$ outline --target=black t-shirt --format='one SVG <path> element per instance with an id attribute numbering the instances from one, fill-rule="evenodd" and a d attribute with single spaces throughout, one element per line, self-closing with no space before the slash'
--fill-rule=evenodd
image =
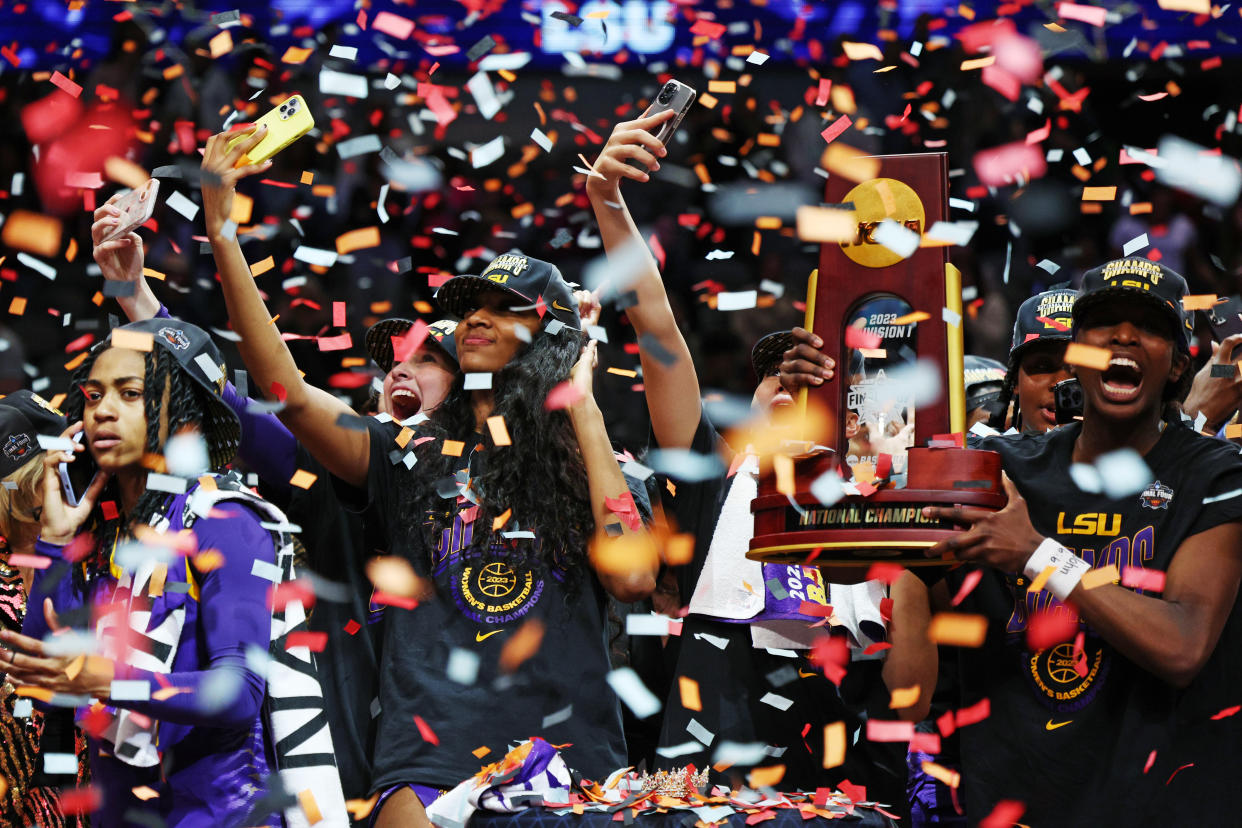
<path id="1" fill-rule="evenodd" d="M 501 541 L 481 550 L 471 543 L 473 527 L 458 508 L 452 526 L 441 534 L 436 550 L 428 551 L 425 531 L 410 532 L 398 492 L 400 475 L 419 473 L 405 469 L 395 443 L 398 427 L 369 418 L 370 462 L 365 497 L 369 499 L 368 520 L 386 533 L 388 553 L 405 557 L 419 574 L 434 579 L 437 591 L 412 610 L 391 606 L 385 612 L 385 636 L 380 677 L 381 712 L 374 762 L 374 791 L 404 782 L 449 788 L 478 772 L 481 766 L 502 757 L 508 745 L 537 735 L 562 748 L 568 765 L 596 780 L 625 765 L 626 752 L 618 700 L 604 679 L 610 669 L 604 592 L 593 572 L 580 573 L 571 589 L 569 573 L 516 564 Z M 541 646 L 512 673 L 503 673 L 497 663 L 503 646 L 523 624 L 537 618 L 544 626 Z M 346 500 L 357 504 L 364 495 L 337 481 Z M 641 486 L 630 487 L 641 512 L 647 500 Z M 532 486 L 551 485 L 550 481 L 530 480 Z M 430 733 L 416 725 L 416 715 Z"/>
<path id="2" fill-rule="evenodd" d="M 963 704 L 990 699 L 990 716 L 961 730 L 967 812 L 972 821 L 985 817 L 1000 799 L 1022 800 L 1028 808 L 1021 821 L 1033 825 L 1131 824 L 1172 818 L 1180 824 L 1222 824 L 1202 817 L 1227 799 L 1224 789 L 1242 767 L 1236 719 L 1209 720 L 1231 698 L 1242 703 L 1238 679 L 1240 620 L 1236 602 L 1211 661 L 1186 691 L 1180 691 L 1127 659 L 1080 620 L 1086 641 L 1080 654 L 1072 641 L 1033 653 L 1025 643 L 1030 616 L 1062 606 L 1049 592 L 1028 593 L 1028 578 L 985 568 L 983 579 L 961 604 L 960 611 L 985 614 L 990 622 L 985 645 L 960 651 Z M 1005 470 L 1025 497 L 1034 529 L 1076 552 L 1092 565 L 1165 571 L 1183 541 L 1242 515 L 1242 480 L 1242 465 L 1236 448 L 1171 423 L 1144 459 L 1155 480 L 1140 493 L 1117 499 L 1080 490 L 1069 475 L 1072 451 L 1082 426 L 1075 424 L 1043 434 L 987 438 L 980 447 L 1000 452 Z M 1187 761 L 1196 763 L 1181 784 L 1205 792 L 1200 799 L 1171 795 L 1164 782 Z M 950 591 L 955 591 L 971 567 L 962 567 L 949 574 Z"/>
<path id="3" fill-rule="evenodd" d="M 371 790 L 371 757 L 377 728 L 371 710 L 378 693 L 378 669 L 382 630 L 382 613 L 369 610 L 372 587 L 365 573 L 365 561 L 383 547 L 362 516 L 344 509 L 327 470 L 298 443 L 295 466 L 318 476 L 309 488 L 291 487 L 263 492 L 285 510 L 291 522 L 303 528 L 298 537 L 305 551 L 305 562 L 312 572 L 336 583 L 329 589 L 322 589 L 308 620 L 309 630 L 328 633 L 328 644 L 315 657 L 345 798 L 365 798 Z"/>

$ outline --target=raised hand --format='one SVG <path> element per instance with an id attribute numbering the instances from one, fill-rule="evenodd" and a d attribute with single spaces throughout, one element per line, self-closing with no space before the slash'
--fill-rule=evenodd
<path id="1" fill-rule="evenodd" d="M 795 345 L 784 353 L 780 367 L 780 378 L 782 386 L 792 393 L 804 387 L 820 385 L 834 376 L 835 362 L 820 350 L 823 346 L 822 338 L 800 327 L 794 327 L 791 332 Z"/>
<path id="2" fill-rule="evenodd" d="M 220 234 L 230 219 L 237 180 L 263 172 L 271 167 L 272 160 L 236 167 L 237 162 L 267 135 L 267 126 L 250 127 L 240 134 L 247 136 L 230 150 L 228 145 L 239 133 L 223 132 L 208 138 L 201 167 L 202 172 L 201 185 L 206 226 L 209 238 Z"/>
<path id="3" fill-rule="evenodd" d="M 124 194 L 118 193 L 94 211 L 91 231 L 93 246 L 93 256 L 100 268 L 105 279 L 113 281 L 138 282 L 142 277 L 144 255 L 141 237 L 136 232 L 131 231 L 108 241 L 103 241 L 116 227 L 122 214 L 115 204 Z"/>
<path id="4" fill-rule="evenodd" d="M 642 182 L 648 181 L 651 175 L 626 162 L 630 159 L 640 162 L 653 172 L 659 169 L 659 157 L 667 156 L 667 149 L 650 131 L 677 114 L 671 110 L 665 110 L 650 117 L 617 123 L 595 162 L 594 169 L 599 175 L 588 176 L 587 193 L 611 197 L 618 194 L 621 180 L 627 178 Z"/>
<path id="5" fill-rule="evenodd" d="M 74 463 L 76 455 L 86 450 L 82 444 L 75 444 L 73 451 L 49 450 L 44 454 L 43 501 L 40 538 L 47 542 L 62 545 L 68 544 L 74 537 L 92 509 L 108 478 L 107 472 L 98 471 L 76 507 L 68 506 L 63 493 L 58 467 L 61 462 Z M 71 438 L 84 428 L 80 421 L 69 426 L 62 434 L 62 438 Z"/>
<path id="6" fill-rule="evenodd" d="M 1235 350 L 1242 345 L 1242 334 L 1234 334 L 1224 339 L 1219 345 L 1213 343 L 1212 357 L 1194 377 L 1191 387 L 1182 408 L 1193 421 L 1201 412 L 1206 420 L 1204 431 L 1216 432 L 1229 420 L 1242 404 L 1242 376 L 1235 363 Z M 1215 366 L 1227 366 L 1232 370 L 1228 376 L 1213 376 L 1212 371 Z"/>

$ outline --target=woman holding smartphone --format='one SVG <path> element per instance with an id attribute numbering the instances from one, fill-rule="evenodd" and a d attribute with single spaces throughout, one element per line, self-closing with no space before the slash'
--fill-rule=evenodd
<path id="1" fill-rule="evenodd" d="M 479 770 L 481 758 L 536 733 L 564 745 L 568 764 L 597 780 L 624 764 L 625 751 L 617 699 L 603 680 L 609 669 L 605 630 L 604 590 L 628 603 L 653 589 L 656 562 L 591 391 L 594 345 L 583 348 L 576 302 L 568 284 L 553 265 L 514 252 L 497 257 L 479 276 L 457 276 L 442 286 L 436 301 L 460 320 L 454 335 L 461 372 L 436 412 L 397 424 L 389 417 L 367 418 L 364 430 L 339 426 L 337 414 L 305 383 L 260 297 L 237 241 L 224 233 L 237 178 L 260 170 L 232 172 L 237 159 L 262 137 L 254 132 L 231 150 L 224 134 L 209 139 L 204 158 L 204 216 L 242 358 L 261 389 L 284 388 L 283 422 L 336 479 L 343 496 L 354 500 L 384 536 L 389 554 L 407 563 L 429 588 L 413 602 L 390 606 L 386 612 L 373 788 L 380 796 L 373 818 L 377 826 L 427 825 L 424 805 Z"/>

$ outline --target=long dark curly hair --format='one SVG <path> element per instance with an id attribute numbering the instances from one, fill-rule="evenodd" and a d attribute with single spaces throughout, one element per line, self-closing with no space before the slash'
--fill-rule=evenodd
<path id="1" fill-rule="evenodd" d="M 207 405 L 206 392 L 182 369 L 175 358 L 163 348 L 155 347 L 144 354 L 144 410 L 146 421 L 146 452 L 161 453 L 164 447 L 161 438 L 161 414 L 166 415 L 168 427 L 166 434 L 170 436 L 187 426 L 202 428 Z M 149 489 L 144 492 L 133 509 L 110 520 L 104 517 L 100 504 L 107 501 L 121 502 L 115 480 L 111 480 L 104 488 L 86 524 L 94 534 L 100 549 L 105 540 L 111 541 L 119 528 L 124 535 L 136 525 L 149 522 L 160 510 L 171 494 Z M 65 410 L 69 423 L 83 420 L 85 402 L 82 386 L 89 377 L 96 360 L 108 348 L 96 348 L 76 370 L 71 379 L 71 387 L 65 401 Z"/>
<path id="2" fill-rule="evenodd" d="M 419 437 L 434 437 L 414 448 L 417 459 L 416 472 L 399 476 L 398 502 L 412 507 L 403 511 L 404 531 L 417 541 L 423 539 L 432 567 L 438 537 L 451 523 L 454 515 L 453 500 L 440 497 L 437 485 L 466 465 L 466 459 L 442 454 L 444 439 L 466 442 L 467 451 L 476 444 L 483 446 L 471 457 L 472 490 L 481 502 L 470 549 L 476 552 L 503 543 L 508 559 L 545 571 L 582 573 L 587 541 L 594 529 L 586 471 L 570 419 L 564 410 L 546 410 L 544 403 L 550 390 L 567 379 L 582 350 L 578 332 L 567 328 L 555 336 L 541 332 L 493 378 L 494 416 L 502 416 L 513 444 L 496 447 L 489 429 L 478 435 L 469 392 L 463 388 L 464 376 L 457 376 L 447 396 L 428 421 L 418 427 Z M 498 534 L 518 528 L 535 532 L 536 542 L 513 543 Z M 493 520 L 510 509 L 511 515 L 502 529 L 492 532 Z"/>

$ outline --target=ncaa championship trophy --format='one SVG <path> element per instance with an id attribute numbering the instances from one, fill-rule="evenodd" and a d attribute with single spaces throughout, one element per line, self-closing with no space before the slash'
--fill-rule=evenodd
<path id="1" fill-rule="evenodd" d="M 879 176 L 856 184 L 835 175 L 826 183 L 826 206 L 852 211 L 850 240 L 822 243 L 819 268 L 809 279 L 805 327 L 824 340 L 823 352 L 836 361 L 834 378 L 802 392 L 800 403 L 805 416 L 808 395 L 830 414 L 831 443 L 793 458 L 793 492 L 787 480 L 778 492 L 778 474 L 764 476 L 752 505 L 756 526 L 748 557 L 768 563 L 811 564 L 825 570 L 825 580 L 844 584 L 863 580 L 871 563 L 889 562 L 911 567 L 946 565 L 946 560 L 926 558 L 925 550 L 962 528 L 922 516 L 922 506 L 966 505 L 995 509 L 1005 506 L 999 454 L 964 448 L 965 416 L 960 273 L 948 261 L 947 247 L 922 239 L 929 226 L 947 217 L 947 159 L 943 152 L 879 157 Z M 824 474 L 838 474 L 846 482 L 845 494 L 827 504 L 822 493 L 841 489 L 811 486 Z M 917 232 L 922 243 L 906 258 L 876 240 L 912 239 Z"/>

